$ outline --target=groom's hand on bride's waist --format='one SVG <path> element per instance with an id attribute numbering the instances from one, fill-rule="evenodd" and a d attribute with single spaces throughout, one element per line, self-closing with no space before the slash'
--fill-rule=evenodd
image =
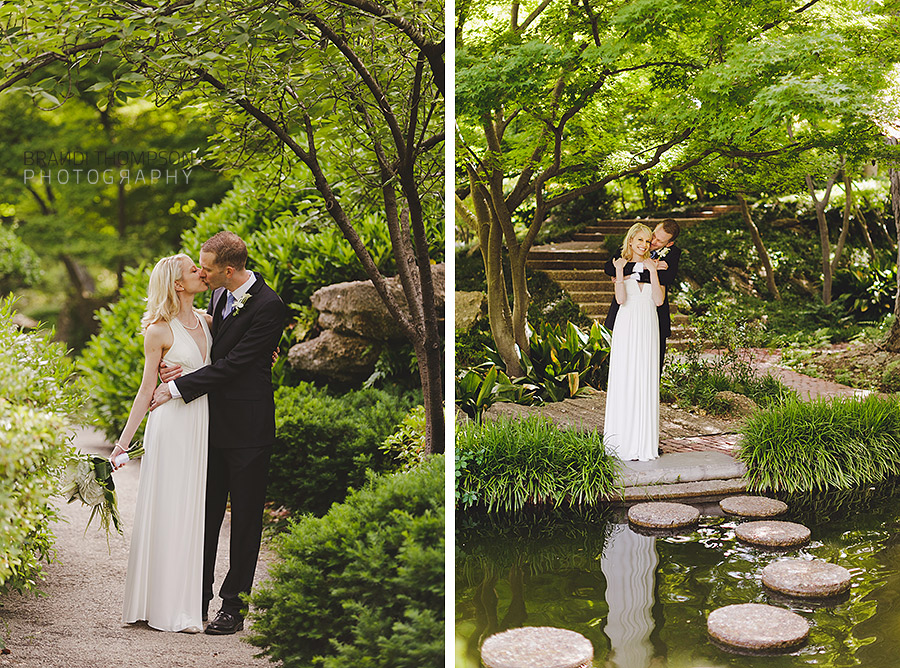
<path id="1" fill-rule="evenodd" d="M 150 411 L 154 410 L 171 399 L 172 396 L 169 390 L 168 384 L 164 383 L 158 386 L 154 392 L 149 408 Z"/>
<path id="2" fill-rule="evenodd" d="M 162 383 L 167 383 L 178 378 L 182 375 L 182 367 L 178 365 L 168 365 L 164 362 L 161 361 L 158 370 L 159 377 Z"/>

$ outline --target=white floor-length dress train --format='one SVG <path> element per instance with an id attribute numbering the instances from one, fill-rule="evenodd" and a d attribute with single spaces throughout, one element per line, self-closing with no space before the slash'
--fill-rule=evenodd
<path id="1" fill-rule="evenodd" d="M 638 283 L 636 273 L 623 280 L 626 293 L 625 303 L 620 305 L 613 329 L 604 424 L 604 443 L 606 450 L 625 461 L 632 460 L 646 461 L 657 458 L 659 435 L 659 330 L 656 304 L 653 300 L 651 285 Z"/>
<path id="2" fill-rule="evenodd" d="M 187 404 L 181 399 L 173 399 L 151 412 L 147 422 L 136 507 L 126 579 L 123 621 L 130 624 L 144 619 L 153 628 L 165 631 L 202 632 L 202 574 L 209 419 L 207 397 L 203 396 Z M 203 353 L 177 318 L 169 324 L 175 341 L 164 357 L 166 363 L 181 365 L 184 375 L 208 364 L 212 339 L 205 319 L 200 315 L 201 326 L 206 336 L 206 349 Z"/>

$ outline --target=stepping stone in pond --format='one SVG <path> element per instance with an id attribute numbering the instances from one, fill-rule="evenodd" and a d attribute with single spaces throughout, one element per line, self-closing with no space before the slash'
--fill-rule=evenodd
<path id="1" fill-rule="evenodd" d="M 809 541 L 811 533 L 807 527 L 796 523 L 780 521 L 763 520 L 743 523 L 735 528 L 735 534 L 738 539 L 749 544 L 765 547 L 780 549 L 794 547 L 802 545 Z"/>
<path id="2" fill-rule="evenodd" d="M 791 596 L 806 598 L 824 598 L 838 596 L 849 590 L 851 582 L 851 574 L 847 569 L 835 564 L 817 560 L 783 559 L 769 564 L 762 570 L 762 581 L 765 586 L 777 592 Z"/>
<path id="3" fill-rule="evenodd" d="M 805 642 L 809 633 L 809 624 L 802 616 L 783 608 L 753 603 L 726 606 L 713 611 L 708 617 L 707 624 L 708 632 L 713 639 L 729 647 L 755 652 L 787 651 L 797 647 Z"/>
<path id="4" fill-rule="evenodd" d="M 745 517 L 763 518 L 776 516 L 785 513 L 789 507 L 782 501 L 761 496 L 742 495 L 725 498 L 719 502 L 720 508 L 727 514 Z"/>
<path id="5" fill-rule="evenodd" d="M 593 647 L 589 640 L 577 632 L 553 627 L 524 627 L 513 629 L 493 635 L 484 642 L 481 649 L 481 660 L 487 668 L 588 668 L 592 665 Z"/>
<path id="6" fill-rule="evenodd" d="M 635 505 L 628 509 L 628 521 L 639 527 L 651 529 L 665 530 L 692 526 L 698 523 L 700 515 L 700 511 L 689 505 L 685 504 L 666 502 L 649 502 Z"/>

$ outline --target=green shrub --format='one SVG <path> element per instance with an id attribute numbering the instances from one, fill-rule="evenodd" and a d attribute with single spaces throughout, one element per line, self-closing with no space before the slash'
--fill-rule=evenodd
<path id="1" fill-rule="evenodd" d="M 434 456 L 412 471 L 374 478 L 364 489 L 354 492 L 322 518 L 302 517 L 274 545 L 280 560 L 269 570 L 271 578 L 252 594 L 252 634 L 247 639 L 284 668 L 364 666 L 370 668 L 436 668 L 444 663 L 444 480 L 442 456 Z"/>
<path id="2" fill-rule="evenodd" d="M 426 450 L 426 422 L 425 407 L 421 405 L 413 408 L 402 421 L 397 430 L 386 439 L 379 448 L 399 465 L 399 470 L 407 471 L 412 469 L 424 462 L 427 455 Z"/>
<path id="3" fill-rule="evenodd" d="M 81 399 L 70 383 L 73 367 L 62 345 L 52 341 L 52 332 L 40 331 L 25 333 L 12 324 L 13 300 L 0 300 L 0 592 L 34 590 L 42 572 L 42 563 L 50 560 L 53 541 L 50 526 L 57 513 L 49 499 L 57 487 L 58 474 L 72 453 L 66 417 L 80 410 Z"/>
<path id="4" fill-rule="evenodd" d="M 12 229 L 0 223 L 0 296 L 6 295 L 17 288 L 32 285 L 41 277 L 40 261 L 34 251 L 16 236 Z"/>
<path id="5" fill-rule="evenodd" d="M 755 414 L 744 424 L 739 459 L 746 464 L 749 489 L 794 492 L 802 492 L 844 489 L 877 483 L 900 473 L 900 398 L 871 395 L 864 399 L 844 398 L 821 399 L 813 402 L 790 401 L 776 407 Z"/>
<path id="6" fill-rule="evenodd" d="M 340 282 L 368 279 L 362 265 L 336 225 L 327 214 L 324 202 L 304 188 L 301 181 L 287 180 L 273 193 L 263 180 L 244 179 L 238 181 L 221 203 L 207 209 L 197 217 L 197 225 L 182 236 L 182 246 L 196 259 L 202 243 L 217 232 L 227 229 L 241 236 L 248 246 L 249 268 L 259 271 L 296 316 L 303 316 L 311 294 L 318 288 Z M 388 230 L 381 211 L 354 212 L 354 225 L 378 268 L 387 275 L 396 274 L 396 266 Z M 444 252 L 443 216 L 426 217 L 430 259 L 441 262 Z"/>
<path id="7" fill-rule="evenodd" d="M 605 452 L 600 433 L 558 429 L 548 418 L 532 416 L 524 420 L 502 418 L 480 424 L 470 423 L 458 428 L 456 440 L 457 463 L 456 498 L 463 508 L 478 502 L 489 510 L 517 511 L 530 504 L 591 506 L 616 493 L 616 460 Z"/>
<path id="8" fill-rule="evenodd" d="M 83 389 L 94 421 L 109 440 L 115 440 L 121 432 L 127 420 L 133 401 L 141 382 L 144 358 L 144 344 L 140 322 L 146 306 L 146 297 L 151 267 L 143 265 L 125 270 L 119 300 L 98 311 L 96 317 L 100 324 L 99 333 L 93 336 L 83 350 L 77 364 L 80 375 L 79 384 Z M 142 438 L 143 424 L 135 436 L 136 441 Z"/>
<path id="9" fill-rule="evenodd" d="M 306 382 L 296 387 L 281 387 L 276 392 L 276 442 L 272 455 L 268 490 L 269 500 L 295 511 L 323 515 L 333 503 L 341 501 L 350 487 L 358 487 L 366 480 L 366 470 L 385 471 L 391 467 L 391 461 L 379 447 L 392 434 L 415 402 L 410 395 L 400 397 L 383 390 L 371 389 L 357 390 L 336 398 Z"/>

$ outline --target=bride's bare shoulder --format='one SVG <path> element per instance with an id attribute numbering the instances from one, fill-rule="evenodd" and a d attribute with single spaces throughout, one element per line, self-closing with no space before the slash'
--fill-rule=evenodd
<path id="1" fill-rule="evenodd" d="M 145 333 L 145 339 L 148 344 L 155 344 L 167 349 L 172 345 L 173 339 L 173 335 L 169 324 L 163 320 L 157 320 L 147 326 Z"/>

